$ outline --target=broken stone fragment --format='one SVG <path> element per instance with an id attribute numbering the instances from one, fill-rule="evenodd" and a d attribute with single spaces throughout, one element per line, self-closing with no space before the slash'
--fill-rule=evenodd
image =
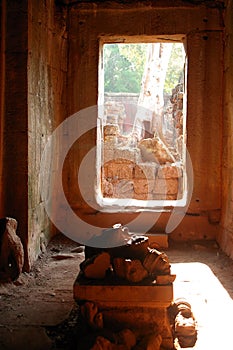
<path id="1" fill-rule="evenodd" d="M 121 278 L 133 283 L 137 283 L 142 281 L 142 280 L 148 276 L 148 274 L 146 270 L 143 266 L 140 260 L 133 260 L 121 258 L 116 258 L 114 259 L 113 260 L 113 268 L 115 273 L 117 277 Z"/>
<path id="2" fill-rule="evenodd" d="M 195 319 L 192 317 L 184 317 L 180 311 L 176 316 L 175 321 L 175 335 L 178 339 L 179 345 L 183 348 L 189 347 L 193 347 L 195 345 L 197 338 L 197 325 Z"/>
<path id="3" fill-rule="evenodd" d="M 184 317 L 181 312 L 179 312 L 176 317 L 175 322 L 175 332 L 177 336 L 181 336 L 179 335 L 186 336 L 194 336 L 192 335 L 196 334 L 196 323 L 193 317 Z"/>
<path id="4" fill-rule="evenodd" d="M 14 218 L 6 218 L 0 219 L 0 281 L 13 281 L 17 279 L 22 271 L 23 266 L 24 262 L 24 252 L 22 243 L 19 237 L 16 233 L 17 226 L 17 222 Z"/>
<path id="5" fill-rule="evenodd" d="M 116 256 L 117 253 L 122 250 L 130 238 L 129 230 L 126 226 L 122 226 L 119 222 L 118 224 L 113 225 L 113 227 L 108 229 L 104 229 L 101 234 L 102 235 L 92 237 L 89 241 L 87 246 L 85 246 L 85 257 L 86 259 L 94 256 L 99 254 L 104 251 L 106 251 L 112 256 Z"/>
<path id="6" fill-rule="evenodd" d="M 173 314 L 175 314 L 175 316 L 179 313 L 183 314 L 181 315 L 187 318 L 192 317 L 194 317 L 193 316 L 190 303 L 184 298 L 178 298 L 172 303 Z"/>
<path id="7" fill-rule="evenodd" d="M 80 264 L 80 268 L 86 278 L 93 279 L 104 279 L 106 275 L 107 270 L 110 268 L 110 256 L 107 252 L 103 252 L 99 254 L 87 259 Z"/>
<path id="8" fill-rule="evenodd" d="M 103 327 L 103 317 L 102 313 L 98 311 L 98 307 L 97 306 L 94 302 L 89 302 L 89 301 L 84 304 L 83 304 L 80 309 L 81 309 L 81 313 L 83 317 L 89 326 L 94 330 L 102 329 Z"/>
<path id="9" fill-rule="evenodd" d="M 167 285 L 173 283 L 176 277 L 176 275 L 172 275 L 168 274 L 170 275 L 160 275 L 156 276 L 156 284 L 161 285 Z"/>
<path id="10" fill-rule="evenodd" d="M 170 273 L 170 266 L 169 261 L 167 255 L 163 252 L 159 252 L 158 250 L 149 248 L 146 256 L 143 262 L 143 265 L 150 275 L 154 276 L 159 275 L 169 275 Z"/>
<path id="11" fill-rule="evenodd" d="M 190 303 L 184 298 L 177 298 L 171 305 L 168 310 L 170 315 L 171 321 L 173 324 L 174 333 L 174 337 L 178 340 L 180 347 L 185 348 L 194 346 L 196 342 L 197 338 L 197 323 L 194 316 L 192 312 Z"/>
<path id="12" fill-rule="evenodd" d="M 173 163 L 175 162 L 175 158 L 166 146 L 158 136 L 155 137 L 141 140 L 138 144 L 138 146 L 141 151 L 141 153 L 143 161 L 148 162 L 155 162 L 161 165 L 167 163 Z"/>
<path id="13" fill-rule="evenodd" d="M 104 140 L 106 136 L 112 135 L 117 136 L 119 133 L 119 126 L 117 125 L 112 124 L 108 124 L 104 126 Z"/>
<path id="14" fill-rule="evenodd" d="M 125 253 L 125 257 L 132 259 L 139 259 L 143 260 L 145 257 L 147 253 L 149 245 L 149 239 L 147 236 L 141 235 L 133 234 L 128 241 L 126 246 Z"/>

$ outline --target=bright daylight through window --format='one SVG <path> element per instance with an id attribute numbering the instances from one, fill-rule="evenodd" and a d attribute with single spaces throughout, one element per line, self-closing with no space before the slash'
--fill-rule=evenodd
<path id="1" fill-rule="evenodd" d="M 151 208 L 165 206 L 173 206 L 175 202 L 179 201 L 184 203 L 186 190 L 185 149 L 186 129 L 185 125 L 186 113 L 185 73 L 186 59 L 183 42 L 156 42 L 154 43 L 104 43 L 101 48 L 99 76 L 99 129 L 97 143 L 97 151 L 100 155 L 99 168 L 99 183 L 100 195 L 103 205 L 116 205 L 126 207 L 134 207 Z"/>

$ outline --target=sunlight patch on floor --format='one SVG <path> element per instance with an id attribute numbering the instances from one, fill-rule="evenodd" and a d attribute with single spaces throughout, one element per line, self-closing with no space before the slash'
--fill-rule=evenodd
<path id="1" fill-rule="evenodd" d="M 177 263 L 171 264 L 172 274 L 176 274 L 176 279 L 174 283 L 174 299 L 184 297 L 191 304 L 193 312 L 198 324 L 198 339 L 194 348 L 187 348 L 185 349 L 205 350 L 209 349 L 214 350 L 227 350 L 231 349 L 233 341 L 233 328 L 232 324 L 233 310 L 233 301 L 227 291 L 220 282 L 209 267 L 203 263 L 195 262 L 189 263 Z"/>

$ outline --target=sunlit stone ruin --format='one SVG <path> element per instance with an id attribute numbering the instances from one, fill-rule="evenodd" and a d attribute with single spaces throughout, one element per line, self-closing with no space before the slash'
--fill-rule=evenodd
<path id="1" fill-rule="evenodd" d="M 233 349 L 232 315 L 233 311 L 233 32 L 233 0 L 33 0 L 0 0 L 0 286 L 0 350 L 229 350 Z"/>
<path id="2" fill-rule="evenodd" d="M 173 294 L 173 282 L 177 276 L 171 274 L 170 264 L 167 254 L 158 250 L 156 242 L 149 242 L 148 237 L 130 234 L 127 228 L 119 225 L 102 233 L 106 241 L 109 234 L 114 233 L 119 243 L 126 242 L 127 243 L 110 249 L 86 248 L 85 259 L 80 266 L 80 272 L 74 285 L 74 297 L 80 306 L 81 316 L 86 327 L 86 333 L 79 346 L 84 345 L 94 338 L 94 344 L 90 349 L 158 349 L 162 347 L 166 349 L 174 349 L 175 338 L 185 347 L 194 346 L 197 338 L 197 325 L 189 303 L 183 299 L 174 301 Z"/>
<path id="3" fill-rule="evenodd" d="M 125 135 L 123 131 L 124 129 L 124 120 L 132 120 L 133 118 L 126 115 L 125 103 L 129 110 L 129 104 L 126 98 L 126 103 L 114 102 L 108 101 L 105 106 L 105 115 L 106 123 L 103 128 L 103 145 L 102 156 L 103 160 L 102 173 L 102 192 L 104 197 L 128 198 L 132 198 L 140 200 L 174 200 L 182 198 L 183 190 L 183 166 L 182 162 L 183 156 L 183 100 L 182 83 L 174 88 L 169 102 L 165 108 L 164 118 L 165 130 L 162 140 L 158 135 L 152 135 L 150 125 L 143 132 L 144 138 L 138 140 L 134 133 L 134 126 L 126 124 L 126 126 L 131 127 L 131 132 Z M 150 139 L 144 136 L 151 134 Z M 131 106 L 130 112 L 135 106 Z"/>

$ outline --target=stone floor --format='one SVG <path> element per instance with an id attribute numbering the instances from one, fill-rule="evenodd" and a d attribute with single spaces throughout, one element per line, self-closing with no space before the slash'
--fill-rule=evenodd
<path id="1" fill-rule="evenodd" d="M 50 244 L 46 252 L 38 259 L 30 273 L 23 273 L 15 283 L 0 285 L 0 350 L 20 350 L 75 349 L 69 342 L 73 333 L 69 332 L 74 326 L 77 315 L 73 298 L 73 284 L 79 270 L 79 265 L 84 257 L 83 253 L 77 251 L 77 244 L 61 236 L 57 236 Z M 172 272 L 177 275 L 174 285 L 174 298 L 185 297 L 190 303 L 198 323 L 198 340 L 192 350 L 215 350 L 220 349 L 229 350 L 233 348 L 233 331 L 232 326 L 233 304 L 233 261 L 224 255 L 214 242 L 197 242 L 190 244 L 175 244 L 171 242 L 166 252 L 172 265 Z"/>

